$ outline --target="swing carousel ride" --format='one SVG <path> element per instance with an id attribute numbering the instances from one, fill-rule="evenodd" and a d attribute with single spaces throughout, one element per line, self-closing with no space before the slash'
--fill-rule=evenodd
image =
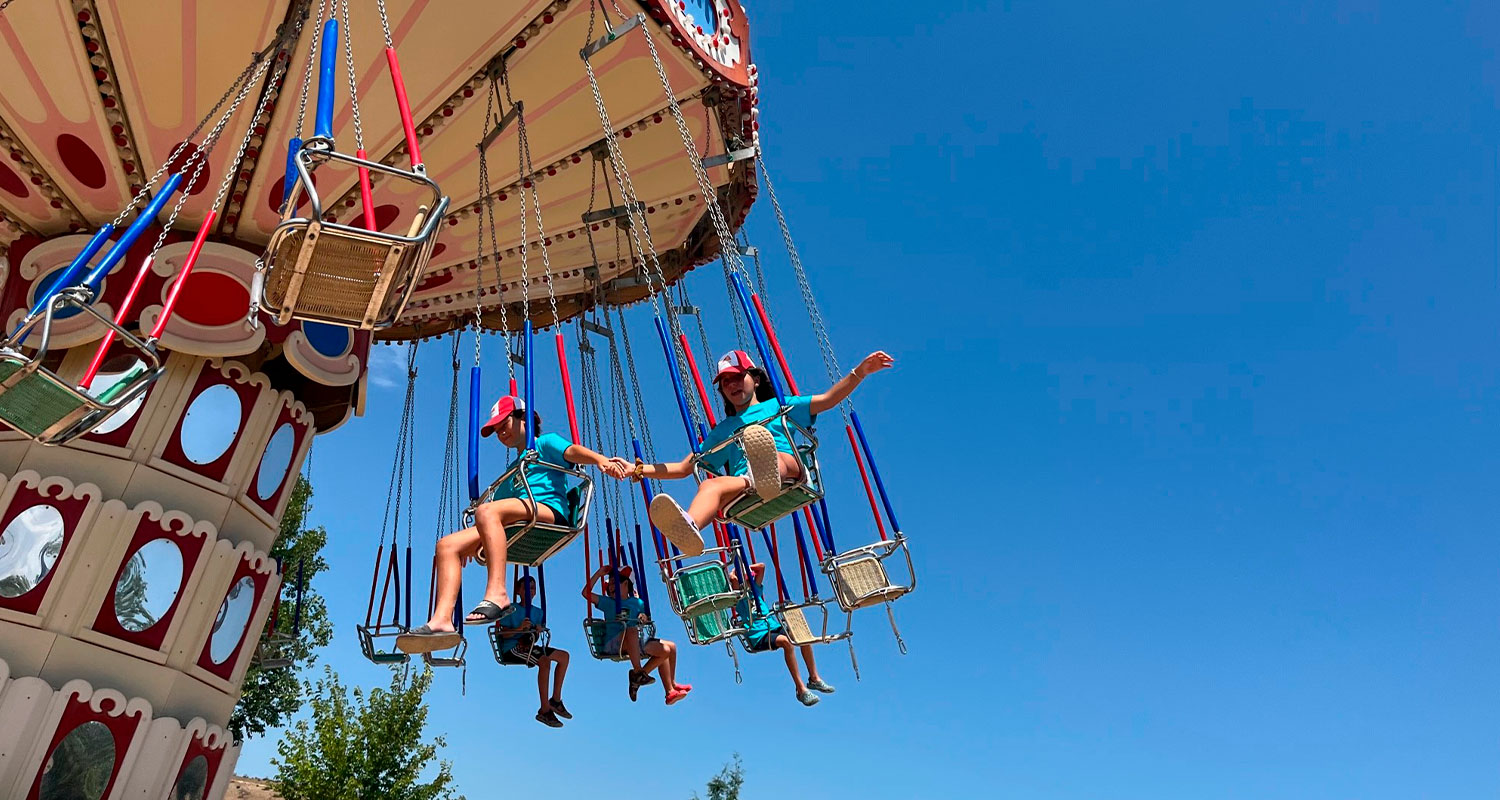
<path id="1" fill-rule="evenodd" d="M 406 345 L 408 385 L 367 613 L 358 629 L 361 652 L 377 664 L 407 661 L 393 640 L 412 627 L 416 347 L 441 338 L 453 363 L 438 534 L 459 528 L 511 471 L 484 490 L 478 459 L 481 369 L 504 368 L 514 396 L 562 398 L 572 440 L 601 451 L 657 459 L 638 381 L 670 383 L 690 450 L 699 452 L 717 405 L 698 365 L 715 357 L 684 276 L 717 263 L 740 348 L 757 354 L 780 398 L 798 393 L 768 308 L 759 254 L 739 232 L 760 190 L 766 190 L 830 381 L 843 375 L 760 154 L 749 26 L 739 0 L 267 0 L 4 0 L 0 13 L 0 387 L 0 796 L 221 797 L 239 750 L 224 729 L 248 669 L 288 666 L 301 620 L 302 567 L 268 556 L 311 440 L 363 413 L 372 344 Z M 703 554 L 679 552 L 641 513 L 655 487 L 601 480 L 528 451 L 520 463 L 568 473 L 568 519 L 517 523 L 507 530 L 507 562 L 535 577 L 546 613 L 546 565 L 581 550 L 585 578 L 599 565 L 617 594 L 628 566 L 649 618 L 652 586 L 695 644 L 733 646 L 756 616 L 773 616 L 797 645 L 850 640 L 853 611 L 889 604 L 915 587 L 908 550 L 857 414 L 845 403 L 842 461 L 859 476 L 874 521 L 840 523 L 839 537 L 874 543 L 835 546 L 815 432 L 776 416 L 807 469 L 772 498 L 747 494 L 722 511 Z M 590 605 L 582 624 L 592 655 L 604 661 L 606 621 Z M 655 324 L 633 348 L 622 307 L 649 305 Z M 464 666 L 467 641 L 420 656 L 433 666 Z M 527 663 L 500 635 L 489 632 L 497 662 Z M 771 564 L 769 585 L 737 580 L 755 561 Z M 534 346 L 547 330 L 555 347 Z"/>

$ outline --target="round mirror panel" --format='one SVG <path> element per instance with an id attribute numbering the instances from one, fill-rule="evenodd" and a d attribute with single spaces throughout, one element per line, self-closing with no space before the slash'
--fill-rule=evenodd
<path id="1" fill-rule="evenodd" d="M 121 354 L 107 360 L 102 367 L 95 380 L 88 390 L 89 395 L 96 398 L 123 380 L 137 378 L 140 373 L 136 371 L 142 364 L 141 359 L 129 354 Z M 119 429 L 131 420 L 144 402 L 146 394 L 142 393 L 131 400 L 93 429 L 93 434 L 107 434 Z"/>
<path id="2" fill-rule="evenodd" d="M 63 738 L 44 763 L 39 794 L 40 800 L 99 800 L 110 782 L 115 764 L 115 743 L 113 735 L 106 725 L 98 721 L 89 721 L 80 725 Z"/>
<path id="3" fill-rule="evenodd" d="M 206 757 L 200 754 L 192 759 L 180 774 L 167 800 L 204 800 L 208 775 L 208 763 Z"/>
<path id="4" fill-rule="evenodd" d="M 255 598 L 255 590 L 254 581 L 248 576 L 244 576 L 232 586 L 218 613 L 211 635 L 209 653 L 212 664 L 223 665 L 233 653 L 248 625 Z"/>
<path id="5" fill-rule="evenodd" d="M 290 466 L 296 437 L 294 427 L 289 423 L 283 423 L 271 437 L 258 469 L 255 485 L 255 495 L 262 500 L 268 500 L 281 485 Z"/>
<path id="6" fill-rule="evenodd" d="M 184 453 L 191 462 L 198 464 L 209 464 L 219 459 L 233 443 L 239 431 L 243 409 L 240 397 L 232 387 L 221 383 L 203 390 L 188 407 L 181 429 L 181 445 Z"/>
<path id="7" fill-rule="evenodd" d="M 0 597 L 14 598 L 27 593 L 41 582 L 54 566 L 64 543 L 64 522 L 61 512 L 52 505 L 38 504 L 24 510 L 0 532 Z"/>
<path id="8" fill-rule="evenodd" d="M 174 603 L 181 585 L 184 566 L 182 552 L 176 543 L 167 538 L 158 538 L 145 543 L 129 558 L 115 587 L 115 613 L 120 625 L 129 632 L 141 632 L 151 627 L 164 616 Z"/>

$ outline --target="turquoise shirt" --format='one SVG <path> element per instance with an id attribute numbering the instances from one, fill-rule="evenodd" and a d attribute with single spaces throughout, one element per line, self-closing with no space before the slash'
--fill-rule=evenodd
<path id="1" fill-rule="evenodd" d="M 703 444 L 704 452 L 731 438 L 739 429 L 750 424 L 764 424 L 782 410 L 783 406 L 775 398 L 750 405 L 742 413 L 725 418 L 709 432 Z M 744 475 L 748 469 L 741 446 L 732 444 L 702 458 L 702 464 L 720 475 Z M 811 396 L 788 397 L 784 405 L 788 408 L 787 419 L 806 429 L 811 430 L 817 416 L 811 411 Z M 789 434 L 789 427 L 778 422 L 767 426 L 772 435 L 778 452 L 797 455 Z"/>
<path id="2" fill-rule="evenodd" d="M 618 604 L 612 596 L 602 593 L 594 606 L 601 612 L 606 623 L 604 634 L 604 642 L 608 643 L 615 637 L 623 633 L 626 627 L 638 627 L 640 623 L 638 617 L 645 612 L 644 602 L 638 597 L 623 597 Z M 627 618 L 623 623 L 617 619 L 622 609 L 626 614 Z"/>
<path id="3" fill-rule="evenodd" d="M 524 476 L 531 489 L 531 497 L 538 503 L 549 506 L 555 511 L 570 514 L 572 510 L 567 499 L 567 474 L 534 462 L 524 469 Z M 570 467 L 564 453 L 573 443 L 557 433 L 544 433 L 536 438 L 536 449 L 542 462 L 563 467 Z M 527 499 L 527 491 L 520 483 L 521 475 L 502 484 L 492 493 L 490 500 L 512 498 Z M 559 524 L 570 525 L 570 519 L 559 519 Z M 515 466 L 516 461 L 512 461 L 506 468 L 506 473 Z"/>
<path id="4" fill-rule="evenodd" d="M 765 590 L 763 584 L 757 580 L 755 587 L 757 594 L 739 601 L 735 607 L 735 612 L 742 625 L 746 630 L 745 637 L 758 647 L 768 637 L 781 631 L 781 624 L 772 613 L 772 609 L 765 599 Z M 749 607 L 751 602 L 756 602 L 756 613 L 752 615 Z"/>
<path id="5" fill-rule="evenodd" d="M 538 628 L 545 627 L 546 621 L 544 612 L 535 605 L 528 604 L 524 606 L 518 605 L 509 613 L 497 619 L 495 624 L 502 628 L 518 628 L 528 619 Z M 504 636 L 499 639 L 500 647 L 502 652 L 511 650 L 522 638 L 518 636 Z"/>

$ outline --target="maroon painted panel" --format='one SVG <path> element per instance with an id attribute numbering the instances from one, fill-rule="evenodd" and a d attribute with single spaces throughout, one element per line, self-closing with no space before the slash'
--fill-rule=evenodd
<path id="1" fill-rule="evenodd" d="M 164 460 L 216 481 L 222 481 L 229 465 L 242 440 L 247 422 L 259 389 L 252 383 L 238 383 L 226 377 L 210 362 L 206 361 L 202 366 L 200 373 L 188 400 L 184 405 L 162 455 Z M 197 464 L 187 457 L 181 444 L 181 435 L 186 416 L 193 403 L 205 389 L 218 384 L 227 385 L 236 392 L 241 402 L 241 415 L 237 433 L 233 442 L 219 458 L 207 464 Z"/>
<path id="2" fill-rule="evenodd" d="M 212 631 L 205 637 L 198 662 L 198 666 L 219 677 L 228 680 L 250 635 L 253 624 L 247 623 L 246 627 L 231 653 L 221 665 L 213 663 L 210 653 L 212 638 Z M 251 605 L 251 621 L 265 591 L 270 575 L 255 571 L 251 566 L 250 562 L 247 558 L 241 560 L 235 573 L 227 585 L 220 606 L 228 596 L 229 592 L 242 578 L 249 577 L 254 584 L 254 594 Z"/>
<path id="3" fill-rule="evenodd" d="M 201 754 L 207 762 L 208 766 L 205 788 L 213 786 L 224 755 L 227 750 L 229 740 L 227 736 L 221 737 L 219 746 L 211 749 L 204 740 L 204 734 L 199 734 L 192 738 L 187 747 L 177 775 L 173 781 L 174 787 L 181 779 L 183 774 L 192 760 Z"/>
<path id="4" fill-rule="evenodd" d="M 272 440 L 283 424 L 289 423 L 293 426 L 294 436 L 291 461 L 280 483 L 270 497 L 264 500 L 257 496 L 256 489 L 258 482 L 260 462 L 246 483 L 245 496 L 268 514 L 274 516 L 282 496 L 297 473 L 295 469 L 296 454 L 299 453 L 310 430 L 310 426 L 295 422 L 292 405 L 285 405 L 281 409 L 275 422 L 271 427 L 271 436 Z M 267 439 L 267 446 L 269 449 L 271 439 Z M 262 452 L 262 460 L 266 454 Z"/>
<path id="5" fill-rule="evenodd" d="M 179 518 L 173 520 L 168 527 L 162 521 L 143 514 L 112 582 L 93 626 L 94 630 L 128 642 L 152 649 L 159 649 L 180 604 L 187 582 L 206 542 L 205 537 L 183 535 L 189 526 L 186 520 Z M 144 545 L 159 539 L 168 539 L 178 546 L 183 558 L 183 572 L 173 604 L 152 626 L 141 631 L 130 631 L 119 623 L 115 603 L 115 589 L 131 557 Z"/>
<path id="6" fill-rule="evenodd" d="M 114 760 L 109 781 L 100 796 L 107 797 L 115 784 L 135 731 L 144 721 L 144 716 L 134 719 L 123 713 L 114 717 L 103 711 L 95 711 L 88 703 L 74 696 L 69 701 L 54 732 L 45 757 L 38 767 L 27 796 L 28 800 L 38 800 L 43 776 L 47 765 L 60 742 L 82 724 L 95 721 L 102 723 L 110 730 L 114 744 Z"/>
<path id="7" fill-rule="evenodd" d="M 63 545 L 52 568 L 32 589 L 16 597 L 0 597 L 0 606 L 26 614 L 36 614 L 57 571 L 66 555 L 82 514 L 89 502 L 88 497 L 61 498 L 65 488 L 55 485 L 48 488 L 57 496 L 51 496 L 28 484 L 22 484 L 17 490 L 10 504 L 0 518 L 0 531 L 4 530 L 20 513 L 36 505 L 43 504 L 54 506 L 60 513 L 64 524 Z"/>

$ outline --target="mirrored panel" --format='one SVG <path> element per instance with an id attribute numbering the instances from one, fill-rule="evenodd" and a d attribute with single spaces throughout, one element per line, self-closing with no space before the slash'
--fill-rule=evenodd
<path id="1" fill-rule="evenodd" d="M 211 636 L 209 651 L 210 659 L 215 665 L 222 665 L 232 655 L 248 624 L 255 600 L 255 583 L 248 575 L 239 579 L 231 588 L 217 615 Z"/>
<path id="2" fill-rule="evenodd" d="M 38 504 L 24 510 L 0 532 L 0 597 L 13 598 L 25 594 L 39 584 L 52 569 L 61 551 L 64 541 L 64 522 L 61 512 L 52 505 Z"/>
<path id="3" fill-rule="evenodd" d="M 255 485 L 255 495 L 262 500 L 268 500 L 280 486 L 290 466 L 296 437 L 294 427 L 289 423 L 283 423 L 271 437 L 258 469 Z"/>
<path id="4" fill-rule="evenodd" d="M 192 759 L 180 774 L 167 800 L 203 800 L 206 792 L 208 775 L 208 763 L 206 757 L 200 754 Z"/>
<path id="5" fill-rule="evenodd" d="M 42 800 L 100 800 L 113 774 L 115 758 L 115 741 L 109 728 L 100 721 L 89 721 L 80 725 L 61 740 L 45 762 L 38 797 Z"/>
<path id="6" fill-rule="evenodd" d="M 186 413 L 181 430 L 181 445 L 184 453 L 191 462 L 198 464 L 209 464 L 220 458 L 230 447 L 239 431 L 243 408 L 240 397 L 231 386 L 218 384 L 203 390 L 191 403 Z"/>
<path id="7" fill-rule="evenodd" d="M 129 354 L 121 354 L 106 360 L 88 391 L 89 396 L 96 398 L 123 380 L 139 377 L 137 370 L 143 365 L 141 359 Z M 145 394 L 141 394 L 111 415 L 93 430 L 93 434 L 108 434 L 122 427 L 132 419 L 144 402 Z"/>
<path id="8" fill-rule="evenodd" d="M 127 561 L 115 588 L 115 613 L 120 625 L 128 631 L 139 632 L 150 628 L 165 615 L 175 601 L 181 585 L 184 567 L 182 551 L 174 541 L 163 537 L 150 541 L 138 548 Z"/>

